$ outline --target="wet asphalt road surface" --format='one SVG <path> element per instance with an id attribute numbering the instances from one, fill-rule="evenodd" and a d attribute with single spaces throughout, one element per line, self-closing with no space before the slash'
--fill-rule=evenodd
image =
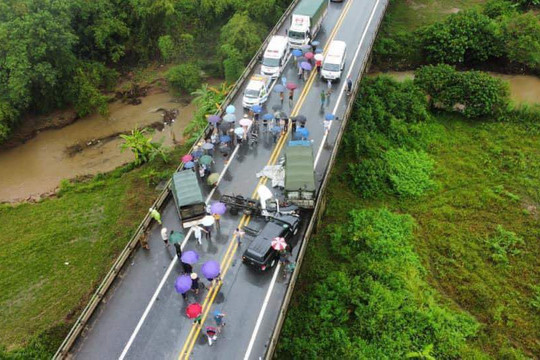
<path id="1" fill-rule="evenodd" d="M 174 247 L 166 248 L 160 238 L 160 226 L 155 223 L 148 234 L 150 250 L 138 249 L 132 256 L 92 318 L 87 328 L 72 350 L 72 355 L 78 359 L 118 359 L 136 328 L 152 297 L 175 256 Z M 211 347 L 202 333 L 198 333 L 189 357 L 195 359 L 243 359 L 273 274 L 273 269 L 264 273 L 256 272 L 241 263 L 241 257 L 251 238 L 246 236 L 242 244 L 232 255 L 232 264 L 223 278 L 223 284 L 213 303 L 205 325 L 215 326 L 211 313 L 216 309 L 226 313 L 224 329 Z M 367 24 L 369 17 L 373 18 L 367 31 L 352 71 L 353 82 L 357 80 L 362 62 L 366 57 L 387 0 L 346 0 L 344 3 L 330 3 L 328 14 L 317 37 L 324 47 L 348 1 L 352 3 L 333 39 L 347 42 L 346 62 L 342 81 L 333 84 L 333 93 L 323 108 L 320 104 L 320 92 L 327 89 L 327 83 L 316 78 L 309 90 L 298 113 L 307 116 L 307 128 L 313 141 L 314 155 L 318 152 L 324 133 L 323 124 L 324 114 L 333 110 Z M 148 313 L 126 354 L 126 359 L 177 359 L 193 326 L 185 314 L 187 304 L 194 301 L 203 302 L 208 292 L 202 289 L 198 295 L 190 294 L 186 303 L 174 288 L 174 281 L 183 271 L 177 261 Z M 268 162 L 275 145 L 271 135 L 261 133 L 257 145 L 242 144 L 211 200 L 218 200 L 221 194 L 239 194 L 250 198 L 258 183 L 255 173 L 261 170 Z M 210 242 L 204 239 L 199 246 L 192 235 L 183 250 L 196 250 L 200 255 L 200 259 L 193 269 L 200 275 L 200 265 L 210 259 L 221 262 L 229 247 L 233 233 L 241 218 L 241 214 L 234 216 L 228 212 L 221 218 L 221 231 L 214 230 Z M 263 318 L 250 358 L 257 359 L 265 354 L 266 345 L 270 339 L 289 280 L 279 274 Z M 325 171 L 341 122 L 335 120 L 316 167 L 316 178 L 319 184 Z M 170 230 L 182 230 L 172 197 L 161 210 L 163 223 Z M 299 88 L 295 90 L 295 104 L 306 83 L 298 79 L 296 66 L 290 61 L 284 73 L 288 80 L 298 84 Z M 213 171 L 220 172 L 224 167 L 224 158 L 216 151 Z M 278 94 L 272 93 L 264 111 L 272 112 L 272 106 L 280 103 Z M 242 117 L 241 93 L 234 100 L 237 119 Z M 343 94 L 335 114 L 340 117 L 344 112 L 347 99 Z M 249 227 L 261 228 L 265 221 L 252 218 Z M 286 98 L 281 110 L 288 114 L 292 111 Z M 302 229 L 308 225 L 310 214 L 303 217 Z M 202 188 L 206 198 L 211 189 L 203 183 Z M 293 253 L 295 258 L 299 247 L 297 244 Z M 296 240 L 302 241 L 302 230 Z M 272 189 L 276 195 L 280 196 L 279 190 Z M 285 35 L 284 27 L 278 34 Z"/>

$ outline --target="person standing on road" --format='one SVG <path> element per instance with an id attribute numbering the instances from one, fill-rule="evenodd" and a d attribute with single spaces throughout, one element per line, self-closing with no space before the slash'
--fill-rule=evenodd
<path id="1" fill-rule="evenodd" d="M 226 315 L 227 314 L 223 313 L 217 309 L 216 309 L 213 314 L 214 316 L 214 320 L 216 323 L 216 325 L 218 333 L 220 333 L 223 327 L 226 325 L 223 319 Z"/>
<path id="2" fill-rule="evenodd" d="M 351 75 L 349 75 L 347 79 L 347 94 L 348 92 L 349 96 L 352 91 L 352 87 L 353 83 L 352 82 Z"/>
<path id="3" fill-rule="evenodd" d="M 284 100 L 284 93 L 282 92 L 279 93 L 281 104 L 283 104 Z"/>
<path id="4" fill-rule="evenodd" d="M 183 269 L 186 274 L 191 274 L 193 269 L 191 265 L 187 263 L 181 261 L 181 264 Z"/>
<path id="5" fill-rule="evenodd" d="M 150 209 L 149 207 L 150 216 L 157 222 L 161 225 L 162 223 L 161 218 L 161 214 L 155 209 L 151 207 Z"/>
<path id="6" fill-rule="evenodd" d="M 169 247 L 169 237 L 168 230 L 164 225 L 161 230 L 161 236 L 163 240 L 166 247 Z"/>
<path id="7" fill-rule="evenodd" d="M 209 242 L 211 240 L 211 236 L 212 226 L 205 226 L 204 229 L 206 233 L 206 238 Z"/>
<path id="8" fill-rule="evenodd" d="M 181 245 L 178 243 L 174 243 L 174 246 L 176 254 L 179 260 L 181 259 L 182 253 Z"/>
<path id="9" fill-rule="evenodd" d="M 299 64 L 298 69 L 298 79 L 302 79 L 303 71 L 302 67 Z"/>
<path id="10" fill-rule="evenodd" d="M 323 108 L 325 104 L 326 98 L 325 91 L 323 90 L 321 90 L 320 97 L 321 104 L 321 108 Z"/>
<path id="11" fill-rule="evenodd" d="M 235 235 L 237 242 L 238 240 L 238 245 L 239 247 L 242 243 L 243 236 L 245 235 L 245 232 L 239 228 L 236 228 L 233 234 L 234 237 Z"/>
<path id="12" fill-rule="evenodd" d="M 207 326 L 206 329 L 206 333 L 208 340 L 209 347 L 210 346 L 212 346 L 213 342 L 213 341 L 217 340 L 217 330 L 216 328 L 211 326 Z"/>
<path id="13" fill-rule="evenodd" d="M 324 130 L 325 134 L 328 134 L 331 126 L 331 121 L 328 120 L 324 120 L 323 122 Z"/>
<path id="14" fill-rule="evenodd" d="M 198 274 L 196 273 L 191 273 L 190 275 L 192 282 L 191 290 L 193 290 L 196 295 L 198 294 L 199 290 L 199 281 Z"/>
<path id="15" fill-rule="evenodd" d="M 290 91 L 289 89 L 289 98 L 288 96 L 289 102 L 289 107 L 291 108 L 293 107 L 293 103 L 294 91 L 292 88 Z"/>
<path id="16" fill-rule="evenodd" d="M 213 216 L 217 232 L 218 231 L 220 231 L 220 220 L 221 216 L 218 214 L 213 214 Z"/>
<path id="17" fill-rule="evenodd" d="M 327 97 L 329 97 L 332 92 L 332 82 L 329 78 L 327 81 Z"/>
<path id="18" fill-rule="evenodd" d="M 286 87 L 287 80 L 285 76 L 282 76 L 281 78 L 281 82 L 284 87 Z"/>
<path id="19" fill-rule="evenodd" d="M 316 60 L 315 64 L 316 66 L 317 72 L 320 76 L 321 71 L 322 61 L 320 60 Z"/>
<path id="20" fill-rule="evenodd" d="M 194 227 L 193 225 L 194 235 L 199 245 L 202 245 L 202 240 L 201 242 L 202 236 L 202 231 L 206 232 L 208 232 L 200 227 L 201 226 L 196 225 Z"/>

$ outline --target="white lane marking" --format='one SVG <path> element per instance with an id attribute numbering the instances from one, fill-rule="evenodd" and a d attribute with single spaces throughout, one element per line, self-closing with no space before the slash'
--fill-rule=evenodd
<path id="1" fill-rule="evenodd" d="M 277 279 L 277 275 L 279 271 L 281 263 L 276 268 L 273 276 L 262 307 L 258 316 L 255 327 L 252 334 L 249 344 L 244 357 L 244 360 L 248 360 L 250 355 L 261 324 L 270 298 L 275 284 Z M 347 77 L 350 75 L 353 69 L 366 34 L 368 30 L 380 0 L 377 0 L 375 5 L 372 11 L 369 19 L 360 41 L 359 45 L 354 57 L 349 71 Z M 325 133 L 318 152 L 316 159 L 314 163 L 314 168 L 315 168 L 325 142 L 328 133 Z M 341 90 L 342 90 L 335 107 L 333 111 L 335 112 L 338 106 L 345 87 L 347 83 L 345 83 Z"/>
<path id="2" fill-rule="evenodd" d="M 144 322 L 155 302 L 164 285 L 176 263 L 178 259 L 177 255 L 175 255 L 167 269 L 158 286 L 151 298 L 130 338 L 124 348 L 118 360 L 123 360 L 126 356 Z M 225 173 L 230 165 L 232 160 L 236 154 L 238 150 L 240 145 L 238 143 L 233 152 L 229 161 L 225 166 L 222 171 L 216 185 L 209 194 L 205 202 L 207 205 L 222 179 Z M 184 240 L 181 245 L 181 247 L 183 250 L 185 246 L 190 237 L 193 232 L 193 228 L 190 228 Z"/>
<path id="3" fill-rule="evenodd" d="M 361 48 L 366 35 L 372 20 L 374 16 L 380 0 L 377 0 L 375 5 L 372 11 L 366 27 L 363 33 L 361 38 L 356 52 L 346 77 L 347 78 L 352 74 L 353 69 Z M 314 170 L 320 157 L 325 143 L 330 132 L 333 121 L 330 124 L 330 128 L 325 133 L 322 140 L 314 162 Z M 332 112 L 334 115 L 339 105 L 344 92 L 346 85 L 345 81 L 340 92 L 334 108 Z"/>
<path id="4" fill-rule="evenodd" d="M 263 304 L 257 319 L 255 327 L 253 332 L 247 349 L 243 360 L 248 360 L 250 355 L 260 327 L 263 318 L 273 290 L 275 284 L 281 267 L 281 263 L 278 263 L 274 271 L 273 276 L 271 280 L 270 286 L 265 297 Z"/>

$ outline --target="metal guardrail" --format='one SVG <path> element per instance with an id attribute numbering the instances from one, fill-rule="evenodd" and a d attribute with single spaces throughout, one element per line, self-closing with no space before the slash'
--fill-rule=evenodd
<path id="1" fill-rule="evenodd" d="M 298 278 L 309 240 L 326 206 L 326 200 L 325 193 L 336 158 L 341 140 L 349 118 L 353 109 L 359 87 L 360 81 L 365 70 L 370 57 L 368 56 L 362 62 L 359 72 L 360 75 L 352 90 L 350 97 L 351 100 L 348 104 L 343 117 L 343 122 L 337 137 L 330 159 L 329 164 L 325 172 L 313 214 L 305 234 L 298 254 L 297 265 L 292 274 L 273 332 L 266 349 L 265 360 L 271 360 L 274 354 L 292 296 Z M 373 41 L 369 44 L 368 53 L 370 54 L 383 17 L 381 16 L 378 21 Z M 390 0 L 386 0 L 383 10 L 384 14 Z"/>
<path id="2" fill-rule="evenodd" d="M 75 322 L 53 357 L 54 360 L 64 359 L 67 355 L 78 337 L 84 329 L 97 307 L 122 269 L 126 261 L 136 248 L 153 219 L 147 213 L 131 238 L 114 263 L 109 271 L 92 296 L 89 302 Z M 221 110 L 216 112 L 217 115 L 222 115 L 225 108 L 237 94 L 248 77 L 258 63 L 258 60 L 263 52 L 271 37 L 277 33 L 296 5 L 301 0 L 293 0 L 272 29 L 267 36 L 256 53 L 246 67 L 232 89 L 220 105 Z M 171 179 L 169 179 L 164 189 L 152 205 L 153 208 L 160 209 L 170 194 Z M 212 128 L 208 125 L 195 142 L 194 145 L 211 134 Z M 175 171 L 179 171 L 184 167 L 181 162 Z"/>

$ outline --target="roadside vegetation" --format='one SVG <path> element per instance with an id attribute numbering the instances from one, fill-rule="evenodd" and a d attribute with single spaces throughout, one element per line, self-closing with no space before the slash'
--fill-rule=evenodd
<path id="1" fill-rule="evenodd" d="M 280 341 L 278 358 L 324 358 L 336 356 L 349 359 L 421 358 L 452 359 L 523 359 L 539 356 L 538 337 L 540 330 L 537 280 L 540 276 L 540 262 L 537 255 L 540 249 L 540 108 L 511 108 L 504 84 L 486 75 L 474 72 L 460 74 L 461 81 L 452 81 L 452 91 L 445 92 L 445 85 L 435 91 L 427 85 L 441 77 L 436 70 L 443 70 L 456 75 L 453 69 L 444 65 L 419 69 L 415 81 L 400 83 L 384 76 L 364 80 L 338 156 L 348 162 L 338 162 L 331 176 L 324 219 L 310 243 Z M 473 104 L 465 102 L 471 81 L 486 91 Z M 466 107 L 446 106 L 445 94 L 451 94 Z M 428 102 L 423 89 L 429 89 L 433 103 Z M 515 117 L 517 111 L 529 115 Z"/>
<path id="2" fill-rule="evenodd" d="M 160 1 L 136 0 L 61 1 L 51 0 L 4 1 L 0 6 L 0 143 L 6 140 L 25 114 L 45 114 L 59 108 L 73 107 L 80 117 L 96 111 L 106 114 L 109 97 L 107 91 L 113 90 L 122 75 L 157 61 L 171 65 L 166 77 L 176 89 L 190 93 L 200 85 L 200 70 L 213 77 L 224 77 L 230 82 L 235 80 L 258 47 L 263 37 L 275 23 L 288 4 L 289 0 L 220 0 L 214 1 L 168 0 Z"/>
<path id="3" fill-rule="evenodd" d="M 534 1 L 490 0 L 484 3 L 480 1 L 463 2 L 454 0 L 439 2 L 434 5 L 430 2 L 420 1 L 416 2 L 394 1 L 390 5 L 374 49 L 374 65 L 380 70 L 402 70 L 413 69 L 421 65 L 442 63 L 459 66 L 464 69 L 483 69 L 503 72 L 540 74 L 540 21 L 537 11 L 538 3 Z"/>

